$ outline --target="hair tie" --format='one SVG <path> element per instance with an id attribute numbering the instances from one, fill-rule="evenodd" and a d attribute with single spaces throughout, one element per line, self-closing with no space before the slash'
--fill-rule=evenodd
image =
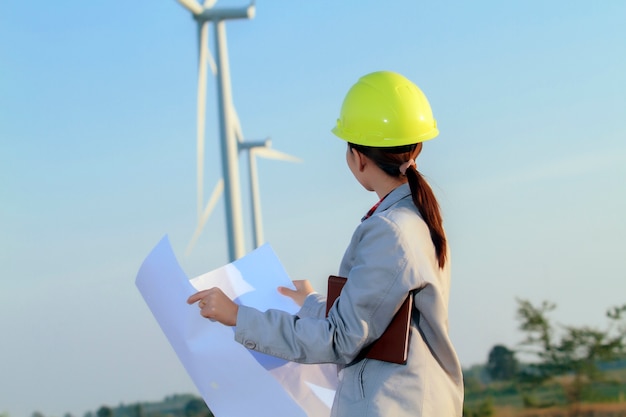
<path id="1" fill-rule="evenodd" d="M 415 169 L 417 169 L 416 164 L 414 159 L 410 159 L 407 161 L 399 166 L 399 170 L 402 175 L 406 175 L 406 173 L 407 169 L 411 166 L 415 167 Z"/>

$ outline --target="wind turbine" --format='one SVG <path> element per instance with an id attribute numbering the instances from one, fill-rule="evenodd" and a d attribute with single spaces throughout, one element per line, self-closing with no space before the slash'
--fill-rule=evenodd
<path id="1" fill-rule="evenodd" d="M 264 241 L 263 236 L 260 201 L 260 196 L 256 163 L 256 157 L 262 157 L 270 159 L 274 159 L 295 162 L 301 162 L 300 159 L 276 150 L 271 149 L 271 139 L 263 140 L 265 141 L 241 143 L 241 149 L 247 149 L 249 157 L 249 165 L 250 197 L 252 205 L 252 226 L 254 247 L 258 247 L 262 245 Z"/>
<path id="2" fill-rule="evenodd" d="M 249 163 L 252 210 L 253 237 L 255 248 L 263 243 L 260 209 L 260 200 L 256 164 L 256 156 L 299 162 L 298 158 L 270 149 L 271 140 L 248 143 L 244 142 L 241 126 L 233 104 L 226 37 L 225 21 L 233 19 L 252 19 L 255 14 L 254 1 L 246 7 L 232 8 L 213 8 L 217 0 L 207 0 L 201 5 L 195 0 L 178 0 L 178 2 L 191 12 L 198 25 L 198 45 L 199 49 L 197 110 L 197 203 L 198 223 L 186 253 L 193 248 L 221 194 L 225 193 L 225 201 L 229 260 L 234 261 L 245 254 L 245 248 L 238 157 L 241 150 L 247 150 L 249 154 Z M 203 209 L 204 154 L 207 78 L 207 66 L 211 66 L 213 74 L 217 76 L 217 91 L 223 177 L 217 183 L 206 206 Z M 215 40 L 216 60 L 211 56 L 208 45 L 208 23 L 213 23 Z"/>

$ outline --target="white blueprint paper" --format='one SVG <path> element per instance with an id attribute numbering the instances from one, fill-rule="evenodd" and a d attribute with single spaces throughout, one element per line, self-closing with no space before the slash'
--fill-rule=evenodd
<path id="1" fill-rule="evenodd" d="M 144 261 L 137 275 L 136 284 L 153 314 L 208 406 L 217 417 L 257 416 L 326 417 L 330 414 L 330 408 L 336 385 L 336 367 L 332 365 L 301 365 L 248 350 L 234 341 L 232 328 L 202 318 L 196 305 L 189 306 L 186 302 L 187 298 L 201 288 L 219 287 L 238 303 L 264 311 L 270 308 L 283 310 L 294 313 L 298 308 L 292 300 L 277 293 L 277 286 L 292 286 L 291 281 L 269 245 L 264 245 L 240 259 L 219 269 L 189 280 L 178 263 L 166 236 L 152 251 Z"/>

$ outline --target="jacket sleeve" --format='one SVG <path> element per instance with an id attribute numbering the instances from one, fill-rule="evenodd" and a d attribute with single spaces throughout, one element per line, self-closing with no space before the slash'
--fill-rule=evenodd
<path id="1" fill-rule="evenodd" d="M 331 309 L 327 318 L 306 314 L 309 307 L 321 305 L 320 298 L 308 297 L 299 316 L 276 310 L 261 311 L 240 305 L 234 339 L 248 348 L 288 360 L 304 363 L 331 363 L 346 364 L 352 362 L 362 349 L 378 338 L 384 331 L 409 292 L 415 285 L 411 277 L 415 276 L 407 265 L 407 256 L 404 238 L 395 224 L 383 217 L 372 217 L 357 228 L 352 243 L 358 245 L 354 262 L 341 295 Z"/>
<path id="2" fill-rule="evenodd" d="M 307 296 L 300 310 L 295 314 L 301 318 L 309 317 L 316 318 L 324 318 L 326 313 L 326 297 L 318 293 L 314 293 Z"/>

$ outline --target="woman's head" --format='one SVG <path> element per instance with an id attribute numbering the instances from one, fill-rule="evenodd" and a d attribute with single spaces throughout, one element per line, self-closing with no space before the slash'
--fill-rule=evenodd
<path id="1" fill-rule="evenodd" d="M 391 178 L 408 181 L 411 191 L 413 201 L 421 216 L 429 228 L 439 267 L 443 268 L 446 262 L 447 242 L 438 203 L 429 185 L 417 169 L 415 162 L 423 147 L 422 142 L 438 136 L 437 125 L 426 97 L 417 86 L 401 75 L 390 72 L 383 71 L 369 74 L 361 78 L 350 90 L 344 100 L 336 127 L 332 130 L 335 135 L 348 142 L 349 153 L 358 152 L 374 163 L 383 172 Z M 363 178 L 356 178 L 369 189 Z"/>

